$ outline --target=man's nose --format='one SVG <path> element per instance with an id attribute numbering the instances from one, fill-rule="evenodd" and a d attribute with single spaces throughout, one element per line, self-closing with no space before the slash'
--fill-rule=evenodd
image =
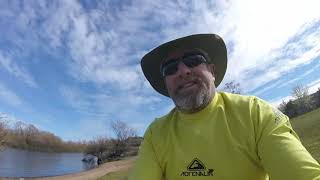
<path id="1" fill-rule="evenodd" d="M 178 65 L 177 75 L 178 73 L 178 75 L 183 77 L 186 76 L 191 75 L 191 69 L 182 62 L 181 61 Z"/>

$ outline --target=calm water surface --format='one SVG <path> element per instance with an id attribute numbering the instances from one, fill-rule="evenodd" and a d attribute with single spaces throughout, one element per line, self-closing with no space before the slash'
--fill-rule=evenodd
<path id="1" fill-rule="evenodd" d="M 94 167 L 80 161 L 83 157 L 82 153 L 54 153 L 32 152 L 23 150 L 11 149 L 7 149 L 0 152 L 0 177 L 30 177 L 51 176 L 60 175 L 78 172 L 86 170 L 93 168 Z"/>

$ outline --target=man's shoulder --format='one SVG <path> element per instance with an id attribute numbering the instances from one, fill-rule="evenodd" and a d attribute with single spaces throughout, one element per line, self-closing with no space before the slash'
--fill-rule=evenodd
<path id="1" fill-rule="evenodd" d="M 155 120 L 149 125 L 148 129 L 154 132 L 156 131 L 163 132 L 166 130 L 168 130 L 168 128 L 170 125 L 170 121 L 173 117 L 175 113 L 176 109 L 177 108 L 173 108 L 172 110 L 165 115 L 161 117 L 155 118 Z"/>
<path id="2" fill-rule="evenodd" d="M 232 109 L 242 109 L 247 107 L 250 108 L 256 108 L 259 106 L 270 109 L 274 109 L 274 108 L 271 104 L 264 100 L 256 96 L 250 95 L 246 95 L 234 94 L 226 92 L 219 92 L 220 100 L 221 101 L 222 101 L 225 106 L 227 106 Z"/>
<path id="3" fill-rule="evenodd" d="M 236 94 L 225 92 L 218 92 L 218 93 L 220 97 L 222 101 L 223 99 L 223 102 L 227 103 L 238 104 L 249 103 L 254 100 L 259 98 L 255 97 L 257 96 L 247 95 Z"/>

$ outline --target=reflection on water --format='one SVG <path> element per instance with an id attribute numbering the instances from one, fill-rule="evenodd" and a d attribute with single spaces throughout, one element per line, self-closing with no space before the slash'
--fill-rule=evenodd
<path id="1" fill-rule="evenodd" d="M 73 173 L 91 169 L 94 165 L 87 164 L 81 161 L 83 157 L 82 153 L 55 153 L 33 152 L 23 150 L 11 149 L 6 149 L 0 153 L 0 177 L 31 177 L 48 176 L 52 176 Z"/>

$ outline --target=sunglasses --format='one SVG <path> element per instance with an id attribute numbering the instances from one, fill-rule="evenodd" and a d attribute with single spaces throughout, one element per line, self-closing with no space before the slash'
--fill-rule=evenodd
<path id="1" fill-rule="evenodd" d="M 167 60 L 166 62 L 162 64 L 160 70 L 161 74 L 163 77 L 175 74 L 178 70 L 178 66 L 180 62 L 184 63 L 187 67 L 192 68 L 197 66 L 201 64 L 202 63 L 207 63 L 206 59 L 205 59 L 204 55 L 203 55 L 199 53 L 195 54 L 194 53 L 192 54 L 185 54 L 182 58 L 172 59 Z"/>

